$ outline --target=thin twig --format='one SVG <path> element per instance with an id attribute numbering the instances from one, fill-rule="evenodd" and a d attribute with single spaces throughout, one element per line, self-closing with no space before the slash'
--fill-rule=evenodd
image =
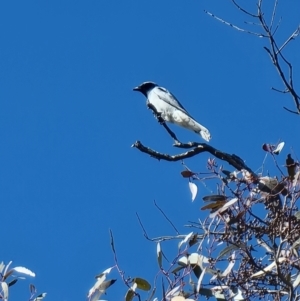
<path id="1" fill-rule="evenodd" d="M 146 231 L 144 226 L 143 225 L 139 216 L 137 212 L 136 211 L 136 215 L 138 219 L 138 221 L 143 231 L 143 234 L 146 239 L 149 239 L 149 237 Z"/>
<path id="2" fill-rule="evenodd" d="M 287 90 L 280 90 L 273 87 L 271 87 L 271 89 L 277 92 L 284 94 L 289 93 Z"/>
<path id="3" fill-rule="evenodd" d="M 257 7 L 257 14 L 250 13 L 249 11 L 241 7 L 235 0 L 231 0 L 234 6 L 236 7 L 245 14 L 252 17 L 254 19 L 259 20 L 260 25 L 265 33 L 259 33 L 250 31 L 239 27 L 207 11 L 205 13 L 224 24 L 242 32 L 249 33 L 249 34 L 265 38 L 268 38 L 271 50 L 264 46 L 264 48 L 268 53 L 270 57 L 272 62 L 276 69 L 283 83 L 286 88 L 287 93 L 291 94 L 295 104 L 297 112 L 284 108 L 288 111 L 300 115 L 300 96 L 296 92 L 293 86 L 293 67 L 291 63 L 286 59 L 282 53 L 283 49 L 294 39 L 300 34 L 300 25 L 297 28 L 283 44 L 281 47 L 278 47 L 276 41 L 274 37 L 281 22 L 282 18 L 280 18 L 274 30 L 272 30 L 274 26 L 275 18 L 277 11 L 278 4 L 278 0 L 274 0 L 274 4 L 271 17 L 270 25 L 268 25 L 263 13 L 262 6 L 263 0 L 258 0 Z M 280 62 L 279 58 L 283 60 L 283 61 L 288 67 L 289 76 L 284 72 Z M 254 21 L 252 24 L 257 25 Z M 276 91 L 276 89 L 272 89 Z"/>
<path id="4" fill-rule="evenodd" d="M 241 6 L 237 4 L 235 0 L 231 0 L 234 5 L 240 10 L 246 14 L 252 17 L 257 17 L 257 15 L 250 13 L 246 10 L 241 7 Z"/>
<path id="5" fill-rule="evenodd" d="M 298 27 L 292 34 L 283 44 L 277 51 L 276 54 L 279 54 L 290 41 L 295 40 L 293 39 L 299 35 L 300 27 L 299 25 Z"/>
<path id="6" fill-rule="evenodd" d="M 278 0 L 275 0 L 274 3 L 274 5 L 271 19 L 270 24 L 270 31 L 272 31 L 272 29 L 276 13 L 277 8 Z"/>
<path id="7" fill-rule="evenodd" d="M 129 288 L 130 288 L 130 283 L 129 285 L 130 278 L 128 279 L 125 278 L 125 274 L 124 271 L 121 270 L 118 263 L 117 252 L 116 254 L 115 246 L 114 242 L 113 233 L 111 229 L 109 229 L 110 235 L 110 243 L 114 256 L 115 265 L 119 274 L 122 279 L 123 283 Z M 137 295 L 136 292 L 135 295 Z"/>
<path id="8" fill-rule="evenodd" d="M 179 231 L 177 229 L 170 219 L 168 218 L 164 212 L 158 205 L 154 199 L 154 204 L 163 215 L 173 228 L 178 236 L 179 235 L 180 235 Z"/>
<path id="9" fill-rule="evenodd" d="M 293 113 L 297 115 L 299 115 L 300 113 L 289 109 L 284 106 L 283 107 L 284 109 L 291 113 Z"/>
<path id="10" fill-rule="evenodd" d="M 254 35 L 260 37 L 267 37 L 262 34 L 263 33 L 258 33 L 246 30 L 235 25 L 222 19 L 211 13 L 205 10 L 204 11 L 205 13 L 217 20 L 224 24 L 233 28 L 241 32 L 242 32 Z"/>

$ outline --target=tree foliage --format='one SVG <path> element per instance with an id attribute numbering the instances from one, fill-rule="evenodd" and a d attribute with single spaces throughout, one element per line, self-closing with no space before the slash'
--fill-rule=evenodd
<path id="1" fill-rule="evenodd" d="M 186 150 L 176 155 L 171 155 L 157 151 L 137 140 L 132 146 L 155 159 L 171 162 L 184 161 L 185 168 L 182 172 L 183 179 L 188 179 L 193 201 L 197 194 L 197 182 L 213 181 L 215 185 L 215 194 L 202 196 L 204 204 L 201 209 L 206 213 L 206 218 L 187 224 L 189 234 L 180 235 L 167 214 L 158 207 L 177 234 L 172 236 L 149 237 L 141 219 L 137 216 L 145 238 L 156 244 L 158 272 L 153 283 L 140 277 L 127 277 L 119 264 L 112 230 L 110 234 L 111 246 L 114 257 L 114 265 L 96 276 L 96 282 L 87 295 L 88 301 L 97 301 L 117 279 L 107 279 L 112 269 L 116 269 L 125 286 L 124 295 L 125 300 L 169 300 L 173 301 L 192 300 L 199 300 L 204 297 L 219 300 L 300 300 L 300 258 L 299 254 L 300 240 L 300 215 L 297 204 L 300 194 L 299 163 L 289 154 L 285 159 L 279 154 L 284 146 L 283 142 L 276 145 L 265 143 L 262 148 L 273 160 L 277 173 L 272 175 L 254 172 L 238 155 L 229 153 L 204 143 L 192 142 L 184 143 L 179 141 L 176 136 L 165 123 L 160 122 L 174 140 L 174 147 Z M 295 108 L 291 109 L 284 105 L 284 109 L 295 114 L 300 114 L 300 98 L 294 83 L 293 65 L 285 55 L 285 51 L 292 41 L 299 35 L 300 26 L 287 35 L 286 40 L 280 45 L 276 39 L 276 32 L 280 30 L 281 20 L 278 16 L 278 0 L 274 0 L 272 10 L 266 11 L 263 6 L 270 7 L 262 0 L 258 0 L 251 10 L 243 7 L 234 0 L 231 0 L 232 5 L 251 21 L 241 26 L 227 21 L 225 16 L 217 16 L 212 12 L 204 11 L 207 15 L 227 26 L 266 41 L 264 48 L 269 57 L 283 84 L 283 88 L 272 87 L 275 92 L 290 95 Z M 5 267 L 3 262 L 0 266 L 1 282 L 0 300 L 8 300 L 9 290 L 20 278 L 11 278 L 17 273 L 34 276 L 30 270 L 20 267 L 9 269 L 10 263 Z M 205 178 L 186 165 L 188 158 L 209 153 L 207 161 L 207 173 Z M 178 240 L 178 245 L 171 260 L 164 253 L 164 247 L 170 240 Z M 45 297 L 45 293 L 38 295 L 34 286 L 30 285 L 30 301 L 40 301 Z M 223 166 L 224 162 L 230 166 L 227 171 Z"/>

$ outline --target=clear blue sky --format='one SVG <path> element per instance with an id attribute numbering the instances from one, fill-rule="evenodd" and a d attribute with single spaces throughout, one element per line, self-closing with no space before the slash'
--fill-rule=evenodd
<path id="1" fill-rule="evenodd" d="M 264 155 L 260 146 L 265 142 L 277 142 L 280 138 L 287 143 L 280 160 L 281 164 L 292 146 L 299 155 L 300 146 L 294 135 L 299 129 L 299 117 L 288 113 L 282 109 L 283 104 L 293 109 L 291 98 L 271 91 L 270 86 L 282 87 L 277 75 L 263 48 L 265 40 L 238 32 L 216 21 L 204 13 L 203 8 L 241 26 L 246 18 L 227 1 L 146 1 L 142 0 L 122 1 L 0 1 L 0 140 L 0 187 L 2 235 L 1 260 L 30 268 L 38 275 L 33 280 L 40 292 L 48 292 L 47 300 L 82 300 L 93 284 L 95 275 L 114 264 L 109 242 L 109 227 L 113 230 L 121 267 L 128 275 L 144 277 L 152 282 L 157 269 L 155 246 L 144 239 L 134 212 L 139 213 L 150 235 L 175 234 L 152 204 L 154 198 L 184 234 L 190 232 L 180 227 L 189 220 L 194 220 L 208 213 L 197 210 L 202 206 L 201 196 L 214 191 L 214 187 L 199 186 L 199 195 L 192 204 L 187 181 L 180 176 L 181 163 L 158 162 L 130 147 L 137 139 L 159 151 L 173 153 L 179 152 L 171 147 L 172 141 L 146 108 L 144 96 L 132 91 L 133 87 L 147 80 L 154 81 L 172 91 L 194 117 L 211 130 L 213 147 L 241 156 L 253 170 L 260 168 Z M 286 0 L 279 3 L 279 12 L 283 19 L 277 38 L 282 43 L 299 23 L 299 2 Z M 299 38 L 288 46 L 287 53 L 295 68 L 295 83 L 299 82 Z M 11 288 L 11 300 L 26 300 L 28 280 Z M 106 300 L 119 300 L 126 292 L 120 280 L 109 290 Z M 204 172 L 208 154 L 185 162 L 193 169 Z M 183 141 L 201 139 L 194 134 L 172 127 Z"/>

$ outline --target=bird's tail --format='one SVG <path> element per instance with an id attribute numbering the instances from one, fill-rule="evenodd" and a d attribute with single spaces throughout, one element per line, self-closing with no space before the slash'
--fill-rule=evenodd
<path id="1" fill-rule="evenodd" d="M 195 131 L 196 133 L 200 134 L 202 138 L 208 142 L 210 141 L 211 137 L 211 135 L 208 129 L 201 125 L 202 124 L 197 123 L 197 128 L 198 126 L 199 130 Z"/>

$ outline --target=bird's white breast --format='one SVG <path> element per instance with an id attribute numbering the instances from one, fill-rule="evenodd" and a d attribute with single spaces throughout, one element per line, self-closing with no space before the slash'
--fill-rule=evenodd
<path id="1" fill-rule="evenodd" d="M 154 88 L 153 90 L 149 92 L 148 97 L 148 101 L 156 108 L 157 112 L 161 114 L 161 116 L 164 120 L 169 122 L 176 123 L 176 121 L 174 118 L 176 114 L 175 112 L 178 111 L 175 107 L 162 100 L 155 92 Z"/>

